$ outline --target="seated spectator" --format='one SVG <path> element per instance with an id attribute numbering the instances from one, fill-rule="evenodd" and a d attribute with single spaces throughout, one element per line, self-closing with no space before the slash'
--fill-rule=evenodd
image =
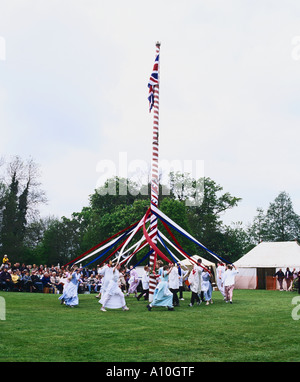
<path id="1" fill-rule="evenodd" d="M 96 286 L 95 280 L 96 280 L 94 275 L 92 274 L 88 277 L 87 282 L 87 286 L 90 293 L 91 293 L 92 288 L 94 290 L 95 290 L 95 286 Z"/>
<path id="2" fill-rule="evenodd" d="M 22 264 L 19 268 L 19 269 L 21 273 L 25 271 L 25 270 L 29 268 L 24 264 L 26 263 L 22 263 Z"/>
<path id="3" fill-rule="evenodd" d="M 16 289 L 20 291 L 21 289 L 21 281 L 20 272 L 16 269 L 15 269 L 12 271 L 11 278 L 13 285 L 13 289 L 16 290 Z"/>
<path id="4" fill-rule="evenodd" d="M 100 275 L 96 274 L 94 281 L 95 285 L 94 290 L 96 293 L 99 293 L 101 289 L 102 283 L 102 277 Z"/>
<path id="5" fill-rule="evenodd" d="M 61 284 L 60 279 L 57 275 L 57 274 L 54 270 L 54 273 L 53 271 L 50 277 L 50 281 L 52 285 L 53 286 L 58 290 L 61 294 L 63 289 L 63 284 Z"/>
<path id="6" fill-rule="evenodd" d="M 16 269 L 20 270 L 20 266 L 21 267 L 19 262 L 15 262 L 17 263 L 13 264 L 12 268 L 11 266 L 12 270 L 16 270 Z"/>
<path id="7" fill-rule="evenodd" d="M 33 284 L 33 290 L 36 291 L 43 292 L 43 284 L 39 276 L 37 275 L 39 274 L 38 271 L 33 271 L 31 277 Z"/>
<path id="8" fill-rule="evenodd" d="M 51 288 L 52 286 L 50 279 L 50 277 L 48 273 L 46 273 L 48 272 L 44 273 L 41 279 L 41 281 L 43 285 L 44 289 L 46 286 L 47 288 Z"/>
<path id="9" fill-rule="evenodd" d="M 24 291 L 28 292 L 32 292 L 33 288 L 34 288 L 31 276 L 30 275 L 28 270 L 25 270 L 21 280 L 21 287 Z"/>
<path id="10" fill-rule="evenodd" d="M 91 275 L 93 275 L 95 277 L 97 275 L 97 271 L 96 268 L 93 268 L 91 271 Z"/>
<path id="11" fill-rule="evenodd" d="M 38 271 L 38 269 L 36 265 L 37 264 L 34 264 L 32 265 L 31 274 L 34 272 Z"/>
<path id="12" fill-rule="evenodd" d="M 4 258 L 4 263 L 0 264 L 0 290 L 11 291 L 44 292 L 44 288 L 56 288 L 62 294 L 66 283 L 68 283 L 69 270 L 69 266 L 63 267 L 52 265 L 49 268 L 46 264 L 38 266 L 35 264 L 29 265 L 24 263 L 16 262 L 12 264 L 8 261 L 7 254 Z M 80 268 L 80 273 L 81 277 L 78 286 L 78 293 L 85 293 L 86 291 L 100 293 L 102 282 L 102 277 L 97 274 L 96 268 L 91 269 L 85 268 Z"/>
<path id="13" fill-rule="evenodd" d="M 0 274 L 0 284 L 2 289 L 8 291 L 13 289 L 13 283 L 11 278 L 11 274 L 8 271 L 6 267 L 5 266 Z"/>
<path id="14" fill-rule="evenodd" d="M 38 268 L 38 273 L 39 275 L 43 275 L 45 271 L 44 270 L 43 264 L 42 266 L 41 264 Z"/>
<path id="15" fill-rule="evenodd" d="M 78 293 L 83 293 L 88 290 L 88 278 L 86 277 L 82 278 L 84 279 L 80 278 L 79 280 L 78 287 Z"/>

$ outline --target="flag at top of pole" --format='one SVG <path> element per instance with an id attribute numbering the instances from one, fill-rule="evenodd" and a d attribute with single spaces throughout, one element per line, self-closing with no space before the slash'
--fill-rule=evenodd
<path id="1" fill-rule="evenodd" d="M 150 78 L 148 82 L 149 93 L 148 97 L 149 103 L 149 111 L 150 113 L 152 109 L 154 104 L 154 90 L 155 86 L 159 84 L 159 53 L 160 43 L 158 42 L 157 41 L 156 46 L 158 49 L 158 51 L 156 55 L 154 64 L 152 72 Z"/>

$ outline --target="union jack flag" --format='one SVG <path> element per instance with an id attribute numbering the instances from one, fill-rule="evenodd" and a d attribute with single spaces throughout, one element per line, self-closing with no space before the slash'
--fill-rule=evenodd
<path id="1" fill-rule="evenodd" d="M 158 53 L 155 59 L 155 64 L 154 62 L 153 70 L 148 83 L 149 92 L 148 96 L 149 104 L 149 111 L 150 113 L 154 104 L 154 88 L 159 82 L 158 76 L 159 58 L 159 53 Z"/>

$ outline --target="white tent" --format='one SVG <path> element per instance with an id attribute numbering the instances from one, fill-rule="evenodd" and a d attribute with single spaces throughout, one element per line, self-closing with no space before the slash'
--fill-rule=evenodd
<path id="1" fill-rule="evenodd" d="M 287 267 L 289 267 L 291 271 L 295 268 L 298 272 L 300 269 L 300 245 L 295 241 L 288 242 L 262 242 L 255 247 L 233 264 L 238 268 L 239 273 L 236 277 L 236 282 L 235 287 L 239 289 L 278 289 L 278 285 L 276 285 L 276 281 L 272 276 L 281 268 L 284 273 Z"/>

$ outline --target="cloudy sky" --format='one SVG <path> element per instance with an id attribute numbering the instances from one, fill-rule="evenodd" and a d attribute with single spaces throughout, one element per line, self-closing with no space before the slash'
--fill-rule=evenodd
<path id="1" fill-rule="evenodd" d="M 196 165 L 200 160 L 204 165 L 204 175 L 211 178 L 233 195 L 243 199 L 239 206 L 223 216 L 224 222 L 241 221 L 245 224 L 252 221 L 258 207 L 266 208 L 282 190 L 291 196 L 295 211 L 300 214 L 299 144 L 300 112 L 300 1 L 212 0 L 161 1 L 127 0 L 0 0 L 0 155 L 7 159 L 16 154 L 25 159 L 31 157 L 40 165 L 42 176 L 41 180 L 49 201 L 41 210 L 42 215 L 67 216 L 88 204 L 88 197 L 101 182 L 106 173 L 103 166 L 112 164 L 117 174 L 138 164 L 151 165 L 152 114 L 148 113 L 147 82 L 153 66 L 156 40 L 161 41 L 160 127 L 160 162 Z"/>

